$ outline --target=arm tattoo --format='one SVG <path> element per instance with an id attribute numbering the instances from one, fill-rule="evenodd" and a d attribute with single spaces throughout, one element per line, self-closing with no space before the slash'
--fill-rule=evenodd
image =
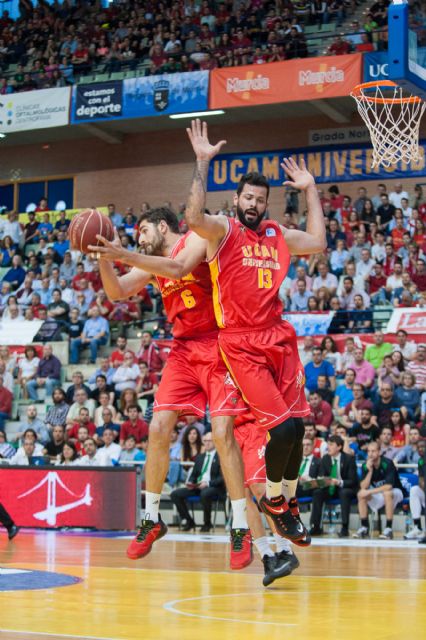
<path id="1" fill-rule="evenodd" d="M 206 185 L 209 163 L 208 161 L 197 161 L 194 168 L 191 186 L 186 213 L 187 217 L 192 219 L 204 216 L 204 211 L 206 199 Z"/>

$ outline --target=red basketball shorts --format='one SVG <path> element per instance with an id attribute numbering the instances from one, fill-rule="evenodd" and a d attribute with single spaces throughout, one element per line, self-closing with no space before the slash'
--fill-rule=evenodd
<path id="1" fill-rule="evenodd" d="M 246 487 L 256 483 L 266 483 L 266 472 L 264 454 L 265 456 L 265 448 L 267 440 L 267 431 L 260 429 L 252 422 L 247 422 L 238 426 L 234 426 L 234 436 L 241 450 L 244 467 L 244 478 Z"/>
<path id="2" fill-rule="evenodd" d="M 296 333 L 288 322 L 283 321 L 272 325 L 243 330 L 220 330 L 219 335 L 219 346 L 225 363 L 256 419 L 256 423 L 263 428 L 269 429 L 281 423 L 290 417 L 302 417 L 311 414 L 304 392 L 304 369 L 298 354 Z"/>
<path id="3" fill-rule="evenodd" d="M 220 355 L 216 336 L 197 339 L 175 340 L 171 349 L 154 402 L 154 411 L 177 411 L 182 414 L 204 416 L 207 403 L 209 406 L 211 417 L 240 415 L 247 412 L 247 408 Z"/>

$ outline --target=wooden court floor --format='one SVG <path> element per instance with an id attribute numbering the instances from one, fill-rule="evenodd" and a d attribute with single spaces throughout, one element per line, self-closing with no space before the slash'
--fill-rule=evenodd
<path id="1" fill-rule="evenodd" d="M 262 567 L 259 559 L 241 573 L 228 570 L 228 547 L 223 537 L 195 537 L 174 534 L 158 543 L 150 556 L 140 561 L 129 561 L 124 554 L 129 539 L 64 534 L 53 532 L 21 532 L 13 543 L 8 543 L 2 531 L 0 538 L 0 637 L 12 640 L 65 640 L 73 638 L 128 640 L 144 639 L 149 640 L 263 640 L 287 639 L 296 640 L 399 640 L 403 638 L 419 639 L 426 637 L 426 548 L 414 544 L 394 543 L 371 546 L 322 540 L 309 549 L 296 550 L 302 565 L 293 575 L 276 582 L 267 590 L 261 585 Z M 80 578 L 68 586 L 43 585 L 44 575 L 54 580 Z M 20 590 L 13 590 L 16 578 L 22 582 Z"/>

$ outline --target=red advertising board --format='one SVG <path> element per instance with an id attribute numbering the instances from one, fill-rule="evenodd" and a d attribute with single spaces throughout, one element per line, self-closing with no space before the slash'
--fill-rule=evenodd
<path id="1" fill-rule="evenodd" d="M 135 468 L 109 469 L 83 467 L 66 469 L 59 467 L 45 467 L 0 467 L 0 500 L 19 526 L 45 528 L 74 527 L 84 527 L 123 530 L 135 528 L 136 520 L 137 478 Z"/>
<path id="2" fill-rule="evenodd" d="M 329 56 L 292 60 L 261 65 L 253 65 L 216 69 L 210 73 L 210 85 L 209 108 L 213 109 L 299 101 L 312 100 L 345 96 L 349 95 L 354 86 L 361 82 L 362 62 L 362 54 L 351 54 L 338 56 Z"/>

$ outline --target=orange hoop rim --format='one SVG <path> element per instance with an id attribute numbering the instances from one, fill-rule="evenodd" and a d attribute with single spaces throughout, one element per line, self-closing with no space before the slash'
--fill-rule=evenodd
<path id="1" fill-rule="evenodd" d="M 380 81 L 372 81 L 364 83 L 361 83 L 355 86 L 351 93 L 352 98 L 363 99 L 373 103 L 384 104 L 417 104 L 423 101 L 420 97 L 412 95 L 408 97 L 400 98 L 383 98 L 364 94 L 363 90 L 366 89 L 382 87 L 392 87 L 394 88 L 398 86 L 395 82 L 388 80 L 384 80 Z"/>

